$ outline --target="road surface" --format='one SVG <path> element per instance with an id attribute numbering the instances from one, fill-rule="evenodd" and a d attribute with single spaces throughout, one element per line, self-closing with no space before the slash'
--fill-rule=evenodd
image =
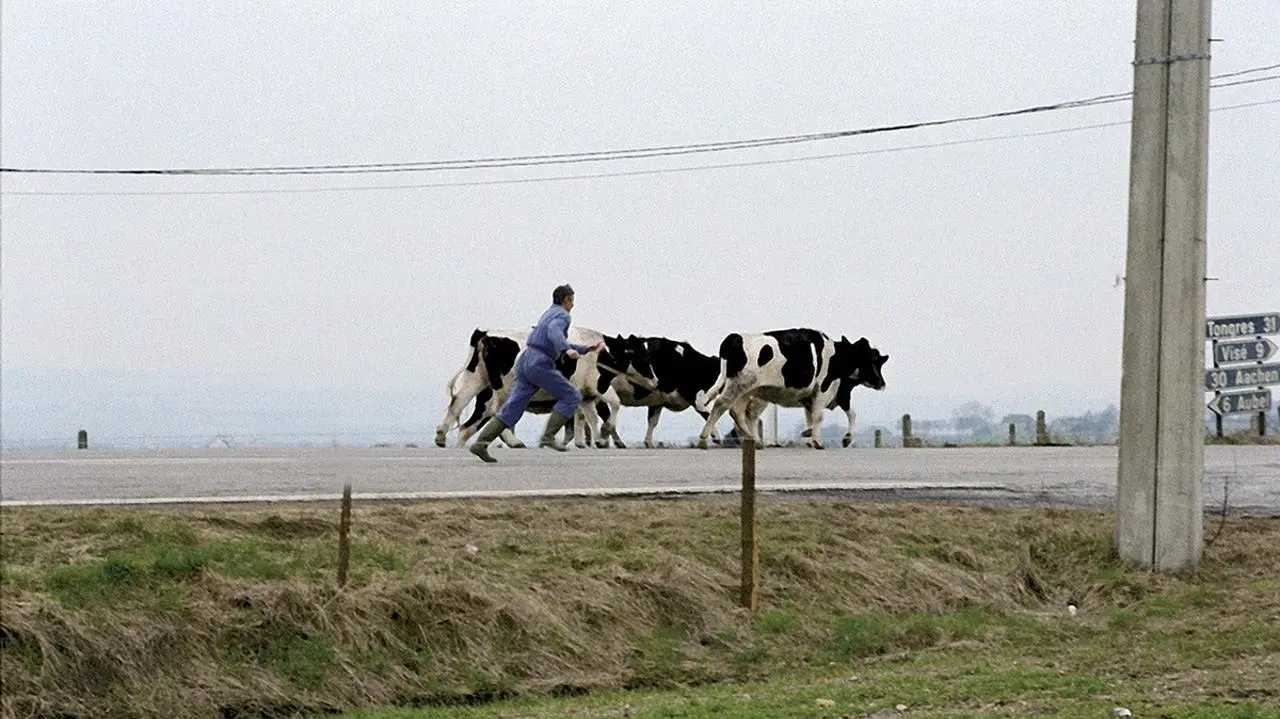
<path id="1" fill-rule="evenodd" d="M 494 449 L 498 464 L 486 465 L 461 449 L 340 447 L 334 448 L 240 448 L 142 451 L 74 451 L 0 454 L 0 503 L 7 505 L 327 500 L 338 497 L 348 481 L 356 498 L 433 498 L 483 496 L 539 496 L 730 492 L 741 487 L 741 453 L 737 450 L 572 450 L 564 454 L 538 449 Z M 875 449 L 762 449 L 757 454 L 757 489 L 792 493 L 785 496 L 851 496 L 966 499 L 1001 504 L 1111 505 L 1115 492 L 1117 456 L 1116 447 L 1005 447 L 997 448 Z M 1205 506 L 1221 508 L 1224 486 L 1232 510 L 1280 515 L 1280 446 L 1206 446 Z"/>

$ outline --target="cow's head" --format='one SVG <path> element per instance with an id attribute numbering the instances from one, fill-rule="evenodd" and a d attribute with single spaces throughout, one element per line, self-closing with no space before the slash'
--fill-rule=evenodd
<path id="1" fill-rule="evenodd" d="M 882 372 L 882 368 L 889 358 L 870 345 L 869 341 L 864 337 L 852 343 L 843 336 L 835 345 L 835 351 L 832 362 L 835 369 L 841 377 L 847 377 L 856 381 L 860 384 L 876 390 L 882 390 L 887 385 Z"/>
<path id="2" fill-rule="evenodd" d="M 642 339 L 633 335 L 625 338 L 620 335 L 612 337 L 605 336 L 605 350 L 612 359 L 607 359 L 602 356 L 602 360 L 628 375 L 642 377 L 648 379 L 653 377 L 649 356 Z"/>
<path id="3" fill-rule="evenodd" d="M 502 388 L 506 382 L 513 374 L 517 357 L 521 350 L 520 344 L 511 338 L 490 335 L 481 338 L 479 342 L 479 348 L 483 363 L 485 374 L 490 386 L 496 390 Z"/>
<path id="4" fill-rule="evenodd" d="M 481 357 L 481 350 L 480 343 L 487 335 L 487 331 L 478 328 L 473 331 L 470 340 L 469 345 L 472 349 L 466 368 L 466 372 L 475 372 Z"/>
<path id="5" fill-rule="evenodd" d="M 627 338 L 618 335 L 613 337 L 605 336 L 604 340 L 605 346 L 600 355 L 600 362 L 621 372 L 632 379 L 638 378 L 647 379 L 652 377 L 652 373 L 647 356 L 642 344 L 634 342 L 635 337 Z M 613 379 L 614 374 L 602 368 L 601 373 L 602 381 L 606 384 Z"/>

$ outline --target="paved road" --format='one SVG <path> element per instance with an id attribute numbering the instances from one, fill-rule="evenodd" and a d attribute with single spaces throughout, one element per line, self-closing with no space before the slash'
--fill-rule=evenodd
<path id="1" fill-rule="evenodd" d="M 741 455 L 737 450 L 575 450 L 561 455 L 545 450 L 494 450 L 501 462 L 487 466 L 460 449 L 347 448 L 241 448 L 130 452 L 78 451 L 0 454 L 0 502 L 6 505 L 41 504 L 150 503 L 268 500 L 283 501 L 335 498 L 349 481 L 357 497 L 411 498 L 734 491 L 740 487 Z M 762 450 L 757 455 L 757 488 L 769 491 L 784 490 L 842 494 L 859 493 L 865 496 L 950 497 L 995 502 L 1101 506 L 1111 504 L 1115 490 L 1117 454 L 1115 447 L 1021 448 Z M 1224 483 L 1229 489 L 1232 509 L 1280 515 L 1280 446 L 1210 446 L 1206 447 L 1205 502 L 1220 507 Z"/>

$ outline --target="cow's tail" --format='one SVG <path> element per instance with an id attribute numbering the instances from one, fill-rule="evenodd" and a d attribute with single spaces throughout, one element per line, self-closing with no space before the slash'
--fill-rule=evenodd
<path id="1" fill-rule="evenodd" d="M 723 357 L 720 361 L 720 371 L 716 381 L 709 389 L 698 393 L 698 395 L 695 399 L 695 409 L 700 412 L 709 412 L 715 400 L 723 390 L 727 382 L 727 362 Z"/>

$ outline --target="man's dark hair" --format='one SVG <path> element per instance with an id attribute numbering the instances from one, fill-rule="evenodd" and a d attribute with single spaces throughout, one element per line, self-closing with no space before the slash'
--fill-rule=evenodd
<path id="1" fill-rule="evenodd" d="M 565 299 L 575 294 L 573 289 L 569 284 L 565 284 L 556 287 L 553 291 L 553 304 L 558 305 L 562 304 Z"/>

